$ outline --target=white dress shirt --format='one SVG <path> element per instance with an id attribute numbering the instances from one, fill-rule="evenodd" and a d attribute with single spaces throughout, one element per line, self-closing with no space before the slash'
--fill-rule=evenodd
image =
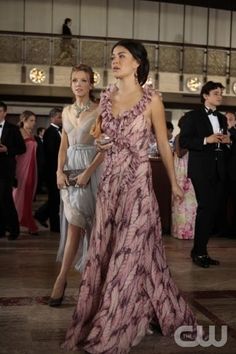
<path id="1" fill-rule="evenodd" d="M 0 126 L 0 139 L 1 139 L 3 128 L 5 121 L 4 119 L 1 123 L 0 121 L 1 128 Z"/>

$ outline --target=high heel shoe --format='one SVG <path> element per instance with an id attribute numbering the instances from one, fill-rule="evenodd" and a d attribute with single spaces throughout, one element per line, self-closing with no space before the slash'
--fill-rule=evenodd
<path id="1" fill-rule="evenodd" d="M 63 300 L 65 292 L 65 290 L 67 286 L 67 281 L 64 286 L 64 288 L 62 296 L 58 298 L 54 298 L 50 297 L 48 303 L 49 306 L 52 307 L 59 307 L 61 304 Z"/>

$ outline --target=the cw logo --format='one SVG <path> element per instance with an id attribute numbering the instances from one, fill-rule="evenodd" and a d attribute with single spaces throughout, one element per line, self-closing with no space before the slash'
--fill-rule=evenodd
<path id="1" fill-rule="evenodd" d="M 193 327 L 191 326 L 181 326 L 176 330 L 174 335 L 175 341 L 179 346 L 184 347 L 195 347 L 199 345 L 203 347 L 207 347 L 211 346 L 220 347 L 224 346 L 227 342 L 227 326 L 222 324 L 221 329 L 221 339 L 217 341 L 215 337 L 215 326 L 210 324 L 209 329 L 209 337 L 206 339 L 207 340 L 203 339 L 203 331 L 202 326 L 197 326 L 197 335 L 195 340 L 185 340 L 181 338 L 181 334 L 188 332 L 193 332 Z"/>

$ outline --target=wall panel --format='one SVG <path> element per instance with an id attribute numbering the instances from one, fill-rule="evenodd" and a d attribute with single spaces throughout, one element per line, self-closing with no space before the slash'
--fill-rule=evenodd
<path id="1" fill-rule="evenodd" d="M 160 40 L 162 41 L 173 42 L 182 42 L 183 40 L 183 21 L 184 7 L 183 5 L 171 4 L 161 3 L 160 27 Z"/>
<path id="2" fill-rule="evenodd" d="M 233 12 L 233 16 L 232 31 L 232 47 L 236 48 L 236 12 Z"/>
<path id="3" fill-rule="evenodd" d="M 134 28 L 134 37 L 138 39 L 150 40 L 154 40 L 157 41 L 158 39 L 158 29 L 159 23 L 158 25 L 159 17 L 159 6 L 158 2 L 147 1 L 143 1 L 135 0 L 135 5 Z"/>
<path id="4" fill-rule="evenodd" d="M 50 33 L 51 33 L 51 26 L 52 6 L 52 2 L 47 0 L 25 0 L 25 31 L 28 32 Z"/>
<path id="5" fill-rule="evenodd" d="M 128 38 L 132 38 L 133 36 L 133 0 L 126 0 L 125 2 L 118 0 L 109 0 L 108 3 L 108 36 L 113 37 Z"/>
<path id="6" fill-rule="evenodd" d="M 106 0 L 91 0 L 89 1 L 85 0 L 81 0 L 81 35 L 100 36 L 106 36 Z"/>
<path id="7" fill-rule="evenodd" d="M 197 44 L 206 45 L 207 41 L 207 8 L 200 7 L 186 6 L 186 12 L 185 33 L 185 43 L 193 43 Z"/>
<path id="8" fill-rule="evenodd" d="M 4 0 L 0 0 L 0 30 L 5 31 L 23 31 L 23 24 L 24 4 L 23 0 L 10 0 L 6 1 Z"/>
<path id="9" fill-rule="evenodd" d="M 230 11 L 218 10 L 214 9 L 210 9 L 210 17 L 209 38 L 209 45 L 218 46 L 229 46 L 230 44 Z"/>

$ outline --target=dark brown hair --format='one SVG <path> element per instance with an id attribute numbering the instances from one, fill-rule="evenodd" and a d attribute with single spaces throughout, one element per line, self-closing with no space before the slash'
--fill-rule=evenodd
<path id="1" fill-rule="evenodd" d="M 137 40 L 129 39 L 123 39 L 116 43 L 113 47 L 111 52 L 113 52 L 114 48 L 118 46 L 121 46 L 127 49 L 136 60 L 138 61 L 139 65 L 137 69 L 137 78 L 140 85 L 144 85 L 147 79 L 149 72 L 149 62 L 146 49 L 145 48 L 142 43 Z"/>
<path id="2" fill-rule="evenodd" d="M 205 101 L 204 94 L 209 95 L 210 91 L 214 90 L 218 88 L 222 89 L 222 91 L 225 87 L 219 82 L 208 81 L 208 82 L 203 85 L 201 91 L 200 96 L 201 98 L 201 102 L 204 103 Z"/>

